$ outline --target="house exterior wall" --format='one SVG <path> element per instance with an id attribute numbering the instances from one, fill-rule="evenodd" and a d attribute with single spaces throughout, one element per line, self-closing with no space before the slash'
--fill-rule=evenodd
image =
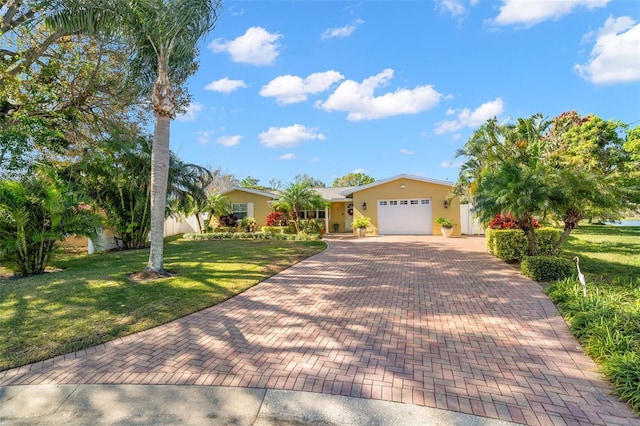
<path id="1" fill-rule="evenodd" d="M 239 190 L 235 190 L 227 193 L 225 195 L 233 204 L 240 203 L 253 203 L 253 216 L 257 224 L 257 230 L 260 230 L 262 226 L 266 226 L 266 217 L 275 210 L 267 203 L 273 199 L 267 197 Z"/>
<path id="2" fill-rule="evenodd" d="M 345 224 L 346 207 L 347 203 L 341 202 L 332 202 L 329 211 L 330 214 L 329 219 L 329 229 L 327 229 L 328 232 L 333 233 L 335 228 L 334 228 L 337 223 L 338 227 L 338 232 L 341 233 L 346 231 Z"/>
<path id="3" fill-rule="evenodd" d="M 365 216 L 372 218 L 372 225 L 367 231 L 378 235 L 378 210 L 377 201 L 388 199 L 406 199 L 431 198 L 433 235 L 440 235 L 440 226 L 434 222 L 439 217 L 446 217 L 454 220 L 455 224 L 453 235 L 461 236 L 460 219 L 460 209 L 459 198 L 455 197 L 449 201 L 449 206 L 445 209 L 444 202 L 449 197 L 452 187 L 450 186 L 404 178 L 401 178 L 353 193 L 354 218 Z M 366 210 L 362 210 L 364 202 L 367 206 Z"/>

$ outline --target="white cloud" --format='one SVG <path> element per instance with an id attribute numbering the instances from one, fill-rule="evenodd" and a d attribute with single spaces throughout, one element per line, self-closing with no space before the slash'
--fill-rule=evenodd
<path id="1" fill-rule="evenodd" d="M 301 77 L 290 75 L 285 75 L 277 77 L 261 88 L 259 95 L 267 97 L 275 97 L 278 103 L 283 104 L 289 104 L 306 101 L 308 94 L 319 93 L 328 89 L 335 83 L 344 79 L 344 76 L 336 71 L 327 71 L 312 74 L 303 79 Z"/>
<path id="2" fill-rule="evenodd" d="M 232 61 L 237 62 L 255 65 L 272 65 L 279 54 L 280 45 L 278 41 L 283 35 L 276 33 L 272 34 L 260 27 L 251 27 L 242 35 L 233 40 L 224 40 L 220 38 L 214 40 L 209 46 L 215 53 L 226 52 L 231 55 Z"/>
<path id="3" fill-rule="evenodd" d="M 365 22 L 360 19 L 356 19 L 354 22 L 348 25 L 341 27 L 334 28 L 330 28 L 324 31 L 321 36 L 321 40 L 333 38 L 345 38 L 349 36 L 356 30 L 358 26 L 363 24 Z"/>
<path id="4" fill-rule="evenodd" d="M 440 0 L 436 2 L 436 8 L 442 11 L 447 12 L 454 17 L 462 15 L 466 13 L 466 8 L 463 2 L 459 0 Z"/>
<path id="5" fill-rule="evenodd" d="M 231 136 L 221 136 L 217 139 L 217 143 L 224 146 L 229 147 L 231 147 L 239 144 L 242 137 L 241 135 L 235 135 Z"/>
<path id="6" fill-rule="evenodd" d="M 415 154 L 415 152 L 407 149 L 402 149 L 400 150 L 401 154 L 410 156 Z"/>
<path id="7" fill-rule="evenodd" d="M 228 94 L 239 88 L 246 88 L 247 86 L 244 81 L 240 80 L 232 80 L 226 77 L 212 82 L 206 85 L 205 88 L 207 90 Z"/>
<path id="8" fill-rule="evenodd" d="M 212 131 L 201 131 L 195 133 L 199 136 L 197 142 L 202 145 L 205 145 L 210 143 L 210 137 L 216 132 Z"/>
<path id="9" fill-rule="evenodd" d="M 293 153 L 288 153 L 279 157 L 279 159 L 284 160 L 292 160 L 297 156 Z"/>
<path id="10" fill-rule="evenodd" d="M 574 70 L 583 78 L 594 83 L 607 84 L 625 82 L 640 81 L 640 23 L 636 23 L 631 17 L 624 16 L 617 18 L 609 17 L 603 27 L 599 29 L 595 43 L 591 53 L 589 63 L 575 65 Z"/>
<path id="11" fill-rule="evenodd" d="M 448 161 L 445 161 L 441 162 L 441 167 L 446 168 L 457 168 L 462 166 L 463 162 L 459 161 L 455 162 Z"/>
<path id="12" fill-rule="evenodd" d="M 429 85 L 419 86 L 413 89 L 400 89 L 376 97 L 373 92 L 377 87 L 386 85 L 393 77 L 394 70 L 386 68 L 383 72 L 368 78 L 359 83 L 352 80 L 347 80 L 341 83 L 325 102 L 319 101 L 315 105 L 327 111 L 344 111 L 348 113 L 348 120 L 355 121 L 369 119 L 377 119 L 404 114 L 415 114 L 429 109 L 437 104 L 442 96 Z"/>
<path id="13" fill-rule="evenodd" d="M 194 121 L 203 108 L 202 104 L 196 102 L 192 102 L 192 103 L 188 105 L 186 111 L 181 114 L 178 114 L 176 117 L 177 121 L 186 122 Z"/>
<path id="14" fill-rule="evenodd" d="M 446 120 L 441 122 L 436 126 L 435 133 L 440 134 L 454 132 L 465 127 L 474 128 L 479 126 L 489 119 L 502 113 L 504 108 L 504 103 L 502 99 L 498 97 L 495 100 L 484 103 L 474 110 L 472 111 L 466 108 L 457 113 L 457 118 L 453 120 Z M 446 115 L 450 115 L 448 111 Z"/>
<path id="15" fill-rule="evenodd" d="M 557 0 L 553 1 L 533 0 L 503 0 L 503 4 L 498 15 L 491 23 L 499 25 L 515 25 L 520 24 L 525 27 L 530 27 L 547 20 L 552 19 L 557 19 L 572 12 L 576 9 L 582 7 L 593 9 L 599 7 L 605 7 L 610 0 Z"/>
<path id="16" fill-rule="evenodd" d="M 270 127 L 267 131 L 263 132 L 258 135 L 261 144 L 268 147 L 292 147 L 304 141 L 317 139 L 324 140 L 325 136 L 314 128 L 308 128 L 299 124 L 295 124 L 288 127 Z"/>

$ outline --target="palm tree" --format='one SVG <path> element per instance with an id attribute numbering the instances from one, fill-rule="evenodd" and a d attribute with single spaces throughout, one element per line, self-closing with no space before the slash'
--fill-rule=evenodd
<path id="1" fill-rule="evenodd" d="M 222 194 L 218 192 L 210 195 L 207 200 L 206 204 L 202 208 L 202 209 L 196 212 L 196 216 L 200 227 L 199 213 L 205 212 L 208 214 L 207 219 L 207 225 L 215 216 L 226 215 L 232 213 L 232 204 L 229 198 Z"/>
<path id="2" fill-rule="evenodd" d="M 281 193 L 279 199 L 272 204 L 277 209 L 289 212 L 296 228 L 296 232 L 300 233 L 300 226 L 301 212 L 304 210 L 313 210 L 326 207 L 327 203 L 319 194 L 310 187 L 308 182 L 301 181 L 290 183 Z"/>
<path id="3" fill-rule="evenodd" d="M 146 271 L 163 275 L 163 237 L 169 162 L 170 123 L 180 106 L 179 96 L 184 102 L 185 81 L 197 68 L 198 43 L 216 24 L 222 5 L 222 0 L 143 0 L 131 1 L 111 0 L 71 1 L 63 2 L 63 7 L 53 11 L 47 22 L 53 27 L 96 35 L 118 35 L 131 50 L 130 72 L 140 84 L 143 93 L 150 96 L 155 118 L 151 179 L 151 226 L 150 237 L 151 243 L 149 259 Z"/>

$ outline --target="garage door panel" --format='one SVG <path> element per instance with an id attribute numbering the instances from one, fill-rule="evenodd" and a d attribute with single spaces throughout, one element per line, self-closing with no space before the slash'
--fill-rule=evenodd
<path id="1" fill-rule="evenodd" d="M 428 235 L 432 234 L 432 223 L 431 200 L 427 198 L 415 199 L 378 200 L 378 232 L 381 234 L 415 234 Z"/>

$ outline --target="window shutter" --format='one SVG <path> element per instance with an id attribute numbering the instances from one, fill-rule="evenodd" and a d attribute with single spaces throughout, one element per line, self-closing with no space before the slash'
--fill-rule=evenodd
<path id="1" fill-rule="evenodd" d="M 247 217 L 255 218 L 254 213 L 254 203 L 252 202 L 248 202 L 247 205 Z"/>

